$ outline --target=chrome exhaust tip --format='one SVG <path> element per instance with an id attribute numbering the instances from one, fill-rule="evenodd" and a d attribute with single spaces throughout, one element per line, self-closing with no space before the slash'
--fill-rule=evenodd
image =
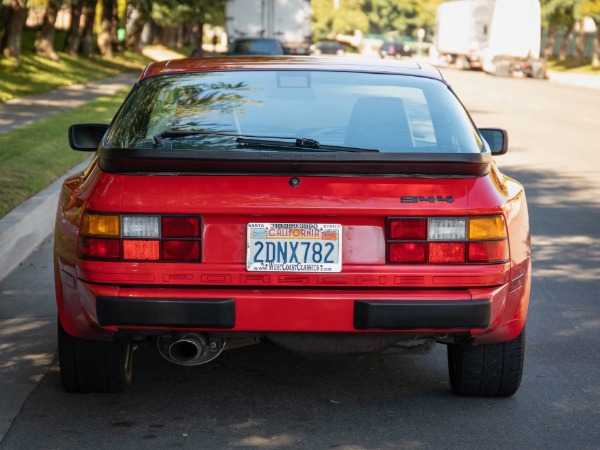
<path id="1" fill-rule="evenodd" d="M 221 353 L 225 346 L 225 340 L 221 338 L 210 338 L 206 335 L 195 333 L 171 334 L 162 336 L 158 338 L 157 345 L 160 355 L 169 361 L 175 364 L 186 366 L 194 366 L 204 364 L 216 358 Z"/>

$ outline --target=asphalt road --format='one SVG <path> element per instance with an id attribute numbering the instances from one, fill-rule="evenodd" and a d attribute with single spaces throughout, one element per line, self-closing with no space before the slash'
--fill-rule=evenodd
<path id="1" fill-rule="evenodd" d="M 480 127 L 493 126 L 508 128 L 511 140 L 510 153 L 496 159 L 504 172 L 525 184 L 529 201 L 534 251 L 533 286 L 527 333 L 526 366 L 520 391 L 509 399 L 472 399 L 453 396 L 448 388 L 445 347 L 439 346 L 429 355 L 379 355 L 355 361 L 306 361 L 269 346 L 257 346 L 226 352 L 211 365 L 185 368 L 169 364 L 145 346 L 136 351 L 134 386 L 121 395 L 76 395 L 63 393 L 54 359 L 55 322 L 51 270 L 51 246 L 48 241 L 0 285 L 0 440 L 0 449 L 77 449 L 174 448 L 332 448 L 353 450 L 387 448 L 428 449 L 480 448 L 495 449 L 600 449 L 600 143 L 600 95 L 594 90 L 556 85 L 537 80 L 492 78 L 481 73 L 449 72 L 445 73 Z"/>

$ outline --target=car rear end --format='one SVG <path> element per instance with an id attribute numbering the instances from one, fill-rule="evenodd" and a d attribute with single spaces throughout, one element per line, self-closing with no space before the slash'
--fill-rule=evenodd
<path id="1" fill-rule="evenodd" d="M 507 377 L 508 366 L 496 370 L 509 381 L 496 386 L 472 388 L 475 370 L 464 362 L 464 349 L 521 348 L 529 293 L 530 264 L 527 210 L 522 186 L 497 171 L 487 147 L 442 79 L 411 65 L 407 71 L 388 66 L 366 69 L 321 68 L 305 62 L 299 66 L 274 66 L 267 71 L 248 66 L 244 72 L 221 68 L 168 78 L 157 72 L 142 81 L 152 94 L 135 94 L 126 102 L 87 172 L 66 182 L 58 213 L 56 251 L 58 307 L 63 340 L 117 342 L 125 352 L 134 343 L 151 340 L 168 360 L 183 365 L 203 364 L 215 358 L 225 348 L 266 338 L 296 352 L 311 354 L 360 355 L 390 348 L 439 343 L 448 344 L 452 389 L 466 395 L 511 395 L 518 387 L 517 376 Z M 69 390 L 95 390 L 79 388 L 74 375 L 65 383 Z M 130 124 L 136 120 L 147 129 L 140 135 Z M 286 117 L 280 117 L 292 102 L 298 107 Z M 138 114 L 151 96 L 146 117 Z M 349 81 L 340 87 L 340 77 Z"/>

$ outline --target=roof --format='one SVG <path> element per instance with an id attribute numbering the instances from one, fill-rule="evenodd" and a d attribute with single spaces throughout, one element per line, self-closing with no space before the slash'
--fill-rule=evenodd
<path id="1" fill-rule="evenodd" d="M 309 70 L 332 71 L 363 72 L 406 75 L 437 79 L 443 81 L 443 77 L 438 69 L 432 66 L 410 61 L 403 61 L 351 58 L 296 56 L 261 56 L 237 57 L 218 57 L 175 59 L 150 64 L 140 77 L 140 81 L 147 78 L 161 75 L 211 71 L 256 70 Z"/>

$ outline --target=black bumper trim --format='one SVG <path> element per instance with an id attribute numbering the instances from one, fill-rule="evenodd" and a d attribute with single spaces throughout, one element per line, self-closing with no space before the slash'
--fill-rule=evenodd
<path id="1" fill-rule="evenodd" d="M 354 328 L 360 330 L 404 330 L 462 328 L 488 328 L 490 321 L 492 305 L 491 300 L 462 301 L 404 301 L 356 300 L 354 307 Z"/>
<path id="2" fill-rule="evenodd" d="M 138 298 L 99 296 L 96 300 L 97 315 L 100 326 L 161 327 L 194 328 L 233 328 L 235 324 L 235 300 L 222 298 L 208 299 L 152 298 Z"/>

